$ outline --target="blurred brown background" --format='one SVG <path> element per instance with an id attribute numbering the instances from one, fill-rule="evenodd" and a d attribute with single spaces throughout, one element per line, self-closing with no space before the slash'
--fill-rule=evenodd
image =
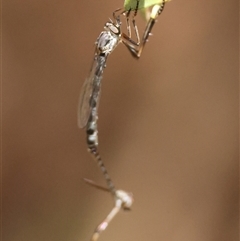
<path id="1" fill-rule="evenodd" d="M 174 0 L 167 4 L 139 61 L 133 59 L 121 43 L 109 58 L 103 81 L 99 117 L 100 152 L 117 187 L 134 193 L 135 201 L 132 212 L 121 212 L 100 237 L 102 241 L 152 240 L 179 241 L 238 241 L 238 47 L 238 0 L 216 0 L 210 1 Z M 3 112 L 3 190 L 2 241 L 89 241 L 94 229 L 112 208 L 113 201 L 110 195 L 89 187 L 80 180 L 85 176 L 102 185 L 106 185 L 98 168 L 86 150 L 85 131 L 77 128 L 76 112 L 80 89 L 87 75 L 92 61 L 95 41 L 113 10 L 122 6 L 123 1 L 98 0 L 62 1 L 53 0 L 33 1 L 28 0 L 20 1 L 6 0 L 2 2 L 3 54 L 2 62 Z"/>

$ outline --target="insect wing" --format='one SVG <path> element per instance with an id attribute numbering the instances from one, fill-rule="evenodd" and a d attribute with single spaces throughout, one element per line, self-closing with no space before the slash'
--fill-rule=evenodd
<path id="1" fill-rule="evenodd" d="M 79 128 L 84 128 L 86 125 L 89 119 L 92 108 L 91 103 L 90 105 L 90 100 L 93 93 L 94 85 L 95 72 L 97 64 L 97 63 L 96 59 L 95 59 L 92 66 L 89 77 L 86 79 L 82 87 L 80 94 L 78 109 L 78 124 Z"/>

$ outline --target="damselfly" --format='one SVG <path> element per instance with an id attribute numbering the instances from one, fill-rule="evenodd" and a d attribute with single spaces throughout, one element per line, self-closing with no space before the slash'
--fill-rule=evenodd
<path id="1" fill-rule="evenodd" d="M 120 15 L 115 15 L 119 10 L 114 11 L 113 16 L 115 20 L 115 23 L 111 20 L 106 23 L 104 29 L 99 36 L 96 42 L 95 54 L 92 66 L 90 72 L 89 76 L 84 83 L 81 91 L 78 112 L 78 126 L 82 128 L 86 127 L 87 133 L 87 142 L 89 150 L 94 156 L 98 163 L 101 168 L 107 182 L 109 189 L 112 193 L 115 193 L 115 188 L 102 162 L 99 154 L 97 149 L 98 145 L 98 133 L 97 129 L 98 109 L 101 87 L 101 82 L 103 75 L 103 71 L 106 66 L 107 58 L 120 42 L 124 43 L 127 47 L 134 57 L 140 57 L 143 48 L 148 38 L 157 17 L 162 11 L 166 2 L 163 0 L 161 5 L 156 5 L 154 6 L 149 20 L 142 38 L 141 44 L 136 43 L 131 39 L 129 34 L 121 33 L 121 26 Z M 126 9 L 119 14 L 125 14 L 128 16 L 131 9 L 129 9 L 126 14 Z M 134 15 L 135 17 L 138 9 L 138 5 L 137 3 Z M 137 0 L 138 3 L 141 0 Z"/>
<path id="2" fill-rule="evenodd" d="M 106 23 L 104 27 L 104 31 L 101 32 L 96 42 L 95 54 L 89 76 L 84 83 L 81 91 L 78 112 L 78 124 L 80 128 L 86 127 L 88 149 L 101 169 L 107 184 L 108 188 L 101 187 L 89 180 L 85 179 L 87 183 L 99 188 L 110 191 L 114 197 L 115 201 L 115 206 L 106 218 L 97 228 L 92 237 L 92 241 L 96 241 L 103 230 L 105 230 L 109 223 L 121 209 L 125 210 L 129 210 L 133 202 L 132 194 L 121 190 L 116 190 L 116 189 L 106 169 L 98 150 L 98 131 L 97 127 L 98 109 L 101 87 L 101 82 L 103 75 L 104 68 L 106 67 L 107 58 L 120 42 L 124 43 L 125 45 L 134 57 L 139 58 L 146 43 L 156 19 L 162 11 L 165 4 L 165 0 L 162 0 L 161 4 L 153 7 L 150 18 L 145 29 L 141 43 L 139 40 L 139 36 L 136 24 L 134 18 L 136 16 L 140 0 L 136 0 L 136 4 L 135 9 L 121 10 L 119 9 L 114 11 L 113 15 L 115 22 L 111 20 Z M 131 33 L 129 23 L 130 11 L 134 11 L 133 19 L 132 20 L 137 38 L 137 43 L 131 39 Z M 125 15 L 127 20 L 128 34 L 122 33 L 120 15 Z M 118 11 L 121 13 L 117 15 Z"/>
<path id="3" fill-rule="evenodd" d="M 100 188 L 111 192 L 115 200 L 115 204 L 113 208 L 106 218 L 103 221 L 96 229 L 92 237 L 91 241 L 96 241 L 99 237 L 100 233 L 106 229 L 109 223 L 116 215 L 121 209 L 126 210 L 130 209 L 133 202 L 132 194 L 121 190 L 116 190 L 114 185 L 105 167 L 100 155 L 98 151 L 98 132 L 97 130 L 98 108 L 101 86 L 101 82 L 103 74 L 103 71 L 106 66 L 106 62 L 109 55 L 119 43 L 122 40 L 121 35 L 121 31 L 120 26 L 121 24 L 119 16 L 115 19 L 116 23 L 110 21 L 105 24 L 105 31 L 101 32 L 101 33 L 96 42 L 96 47 L 95 54 L 89 77 L 85 80 L 80 97 L 79 107 L 78 111 L 78 124 L 80 128 L 86 127 L 88 149 L 98 164 L 104 176 L 107 183 L 108 187 L 107 189 L 102 187 Z M 96 187 L 100 187 L 92 181 L 88 181 L 85 179 L 86 182 Z"/>

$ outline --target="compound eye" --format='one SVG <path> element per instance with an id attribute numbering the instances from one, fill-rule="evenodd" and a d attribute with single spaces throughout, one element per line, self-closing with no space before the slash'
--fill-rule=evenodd
<path id="1" fill-rule="evenodd" d="M 108 26 L 111 32 L 113 32 L 115 34 L 119 34 L 120 31 L 119 30 L 116 26 L 112 25 L 110 26 Z"/>

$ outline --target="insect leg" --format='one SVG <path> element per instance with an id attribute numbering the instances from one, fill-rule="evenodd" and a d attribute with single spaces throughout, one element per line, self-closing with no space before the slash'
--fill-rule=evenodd
<path id="1" fill-rule="evenodd" d="M 164 0 L 161 5 L 154 5 L 151 12 L 150 19 L 149 19 L 144 31 L 140 45 L 138 47 L 138 44 L 134 44 L 129 38 L 126 38 L 126 35 L 123 34 L 122 37 L 122 41 L 125 45 L 132 55 L 132 56 L 136 58 L 140 58 L 142 52 L 145 45 L 148 40 L 148 39 L 151 34 L 152 29 L 156 22 L 157 17 L 161 14 L 164 8 L 165 4 L 165 0 Z"/>

